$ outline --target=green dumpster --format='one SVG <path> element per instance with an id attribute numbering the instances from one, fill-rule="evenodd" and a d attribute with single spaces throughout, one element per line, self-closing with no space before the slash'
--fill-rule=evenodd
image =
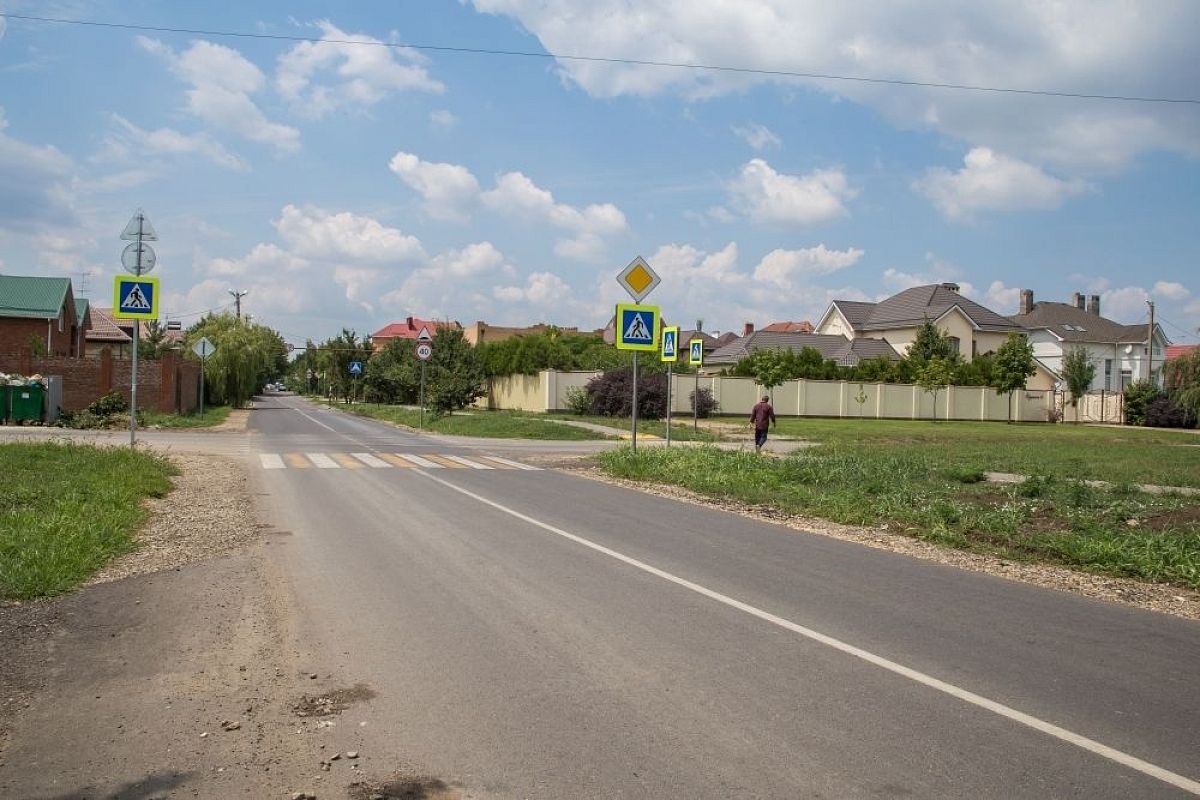
<path id="1" fill-rule="evenodd" d="M 9 415 L 9 402 L 10 388 L 6 383 L 0 386 L 0 424 L 7 422 Z"/>
<path id="2" fill-rule="evenodd" d="M 43 386 L 35 384 L 23 386 L 9 386 L 10 404 L 10 417 L 14 423 L 33 421 L 41 421 L 43 417 L 44 396 L 45 390 Z"/>

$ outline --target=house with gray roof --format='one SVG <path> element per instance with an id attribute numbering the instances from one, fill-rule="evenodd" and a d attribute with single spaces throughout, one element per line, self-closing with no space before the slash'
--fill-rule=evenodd
<path id="1" fill-rule="evenodd" d="M 795 332 L 784 332 L 760 330 L 739 338 L 717 349 L 705 358 L 703 372 L 714 372 L 732 367 L 739 361 L 755 352 L 766 349 L 777 350 L 791 350 L 798 354 L 805 346 L 817 350 L 825 358 L 834 360 L 839 366 L 855 366 L 861 361 L 881 356 L 893 360 L 898 360 L 900 356 L 885 340 L 872 338 L 847 339 L 842 336 Z"/>
<path id="2" fill-rule="evenodd" d="M 1021 291 L 1020 312 L 1009 319 L 1029 330 L 1036 359 L 1050 371 L 1056 380 L 1061 380 L 1062 357 L 1072 348 L 1083 348 L 1096 368 L 1091 390 L 1122 391 L 1127 384 L 1150 377 L 1151 359 L 1148 349 L 1153 339 L 1153 379 L 1161 383 L 1161 369 L 1169 342 L 1157 324 L 1152 335 L 1148 324 L 1127 325 L 1102 317 L 1100 313 L 1100 296 L 1093 294 L 1085 301 L 1083 293 L 1074 293 L 1070 303 L 1035 301 L 1033 290 L 1026 289 Z"/>
<path id="3" fill-rule="evenodd" d="M 959 285 L 952 283 L 940 283 L 909 288 L 877 303 L 857 301 L 834 300 L 814 329 L 818 334 L 839 335 L 849 339 L 868 337 L 881 338 L 899 353 L 906 353 L 916 337 L 917 330 L 926 320 L 930 320 L 949 336 L 963 358 L 968 361 L 981 354 L 994 351 L 1004 342 L 1010 332 L 1025 333 L 1020 324 L 993 311 L 960 294 Z"/>

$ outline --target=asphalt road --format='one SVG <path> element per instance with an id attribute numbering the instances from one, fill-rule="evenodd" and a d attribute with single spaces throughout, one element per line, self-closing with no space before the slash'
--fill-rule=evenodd
<path id="1" fill-rule="evenodd" d="M 1011 582 L 615 487 L 559 471 L 508 468 L 488 454 L 520 462 L 523 445 L 431 438 L 317 408 L 294 397 L 273 396 L 251 416 L 250 454 L 262 515 L 291 534 L 270 549 L 272 566 L 289 599 L 297 660 L 349 687 L 362 684 L 375 695 L 344 714 L 330 744 L 362 750 L 365 770 L 414 770 L 460 786 L 475 797 L 551 798 L 581 797 L 794 798 L 804 797 L 1153 798 L 1200 795 L 1200 627 L 1192 622 Z"/>

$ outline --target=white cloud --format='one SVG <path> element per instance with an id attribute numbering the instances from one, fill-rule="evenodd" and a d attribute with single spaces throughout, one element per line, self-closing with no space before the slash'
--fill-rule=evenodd
<path id="1" fill-rule="evenodd" d="M 56 148 L 49 145 L 38 146 L 24 142 L 5 133 L 8 126 L 4 111 L 0 106 L 0 185 L 5 188 L 0 194 L 0 230 L 19 232 L 26 231 L 30 226 L 71 225 L 76 219 L 69 182 L 73 165 L 71 159 Z"/>
<path id="2" fill-rule="evenodd" d="M 752 122 L 745 126 L 732 126 L 732 132 L 756 150 L 762 150 L 771 147 L 779 148 L 782 144 L 780 137 L 763 125 Z"/>
<path id="3" fill-rule="evenodd" d="M 143 49 L 164 59 L 176 76 L 191 86 L 187 91 L 188 110 L 195 116 L 218 130 L 231 132 L 248 140 L 267 145 L 281 153 L 293 153 L 300 149 L 300 134 L 297 129 L 270 121 L 251 97 L 264 89 L 266 79 L 261 70 L 234 49 L 202 40 L 194 41 L 188 49 L 179 54 L 160 41 L 141 36 L 136 39 Z"/>
<path id="4" fill-rule="evenodd" d="M 430 124 L 435 127 L 447 130 L 453 128 L 457 125 L 458 121 L 457 117 L 450 111 L 442 109 L 443 110 L 436 110 L 430 113 Z"/>
<path id="5" fill-rule="evenodd" d="M 142 129 L 118 114 L 112 114 L 113 120 L 121 132 L 120 140 L 109 142 L 110 152 L 130 156 L 132 147 L 138 157 L 159 154 L 200 154 L 219 166 L 239 171 L 249 169 L 245 160 L 231 153 L 205 133 L 185 134 L 170 128 L 160 128 L 153 131 Z"/>
<path id="6" fill-rule="evenodd" d="M 914 183 L 914 188 L 931 200 L 949 220 L 969 220 L 977 210 L 1009 211 L 1031 209 L 1057 209 L 1066 197 L 1086 191 L 1089 185 L 1079 179 L 1063 180 L 1047 174 L 1035 166 L 984 147 L 975 147 L 964 157 L 964 167 L 953 173 L 943 168 L 929 169 L 923 178 Z"/>
<path id="7" fill-rule="evenodd" d="M 310 261 L 272 243 L 258 243 L 244 257 L 233 259 L 219 257 L 211 259 L 203 269 L 207 274 L 215 276 L 267 276 L 275 278 L 281 275 L 294 275 L 308 270 L 311 265 Z"/>
<path id="8" fill-rule="evenodd" d="M 1019 310 L 1021 287 L 1008 287 L 1003 281 L 995 280 L 990 285 L 982 300 L 984 306 L 1002 315 L 1016 314 Z"/>
<path id="9" fill-rule="evenodd" d="M 424 161 L 412 154 L 397 151 L 389 163 L 389 168 L 406 184 L 422 196 L 426 212 L 435 219 L 464 221 L 468 218 L 470 210 L 478 200 L 481 189 L 478 182 L 472 173 L 462 165 Z"/>
<path id="10" fill-rule="evenodd" d="M 598 97 L 676 93 L 690 98 L 742 91 L 755 84 L 798 86 L 847 98 L 873 108 L 903 129 L 934 129 L 972 145 L 988 145 L 1027 161 L 1087 170 L 1119 167 L 1140 152 L 1160 148 L 1200 156 L 1200 119 L 1188 109 L 1166 104 L 1065 101 L 1027 95 L 874 84 L 781 76 L 779 71 L 887 78 L 916 82 L 1059 90 L 1085 93 L 1183 97 L 1193 95 L 1194 31 L 1200 28 L 1200 6 L 1187 0 L 1161 0 L 1150 14 L 1137 3 L 1066 0 L 1054 3 L 984 0 L 958 5 L 922 0 L 908 3 L 842 4 L 810 0 L 744 0 L 734 3 L 682 3 L 675 0 L 555 0 L 471 0 L 478 11 L 511 16 L 538 38 L 548 52 L 644 60 L 647 53 L 664 62 L 728 65 L 776 72 L 759 75 L 592 61 L 559 60 L 562 77 Z"/>
<path id="11" fill-rule="evenodd" d="M 537 222 L 545 222 L 555 227 L 572 231 L 575 235 L 568 239 L 557 241 L 554 252 L 560 256 L 582 261 L 601 261 L 606 253 L 604 238 L 624 231 L 627 227 L 626 218 L 619 208 L 610 203 L 594 204 L 581 208 L 556 202 L 551 192 L 536 185 L 530 178 L 519 172 L 508 172 L 499 177 L 495 188 L 482 194 L 483 203 L 495 211 Z"/>
<path id="12" fill-rule="evenodd" d="M 563 308 L 574 303 L 571 287 L 556 274 L 549 272 L 536 272 L 527 276 L 524 286 L 496 286 L 492 293 L 497 299 L 507 303 L 523 303 L 538 307 L 545 313 L 550 310 L 560 313 Z"/>
<path id="13" fill-rule="evenodd" d="M 731 204 L 755 222 L 809 225 L 831 221 L 848 215 L 843 201 L 853 198 L 858 193 L 850 188 L 844 174 L 838 169 L 816 170 L 804 176 L 791 175 L 777 172 L 765 160 L 755 158 L 745 164 L 739 177 L 729 184 Z"/>
<path id="14" fill-rule="evenodd" d="M 830 250 L 823 243 L 814 247 L 795 250 L 776 249 L 764 256 L 753 272 L 756 281 L 771 282 L 784 289 L 792 289 L 794 280 L 827 275 L 853 265 L 858 262 L 864 253 L 862 249 Z"/>
<path id="15" fill-rule="evenodd" d="M 385 293 L 381 298 L 381 304 L 398 315 L 402 312 L 429 318 L 441 319 L 455 313 L 470 312 L 483 319 L 489 306 L 494 304 L 492 288 L 498 278 L 510 278 L 516 273 L 501 251 L 487 240 L 441 253 L 432 258 L 427 265 L 413 271 L 399 288 Z"/>
<path id="16" fill-rule="evenodd" d="M 413 90 L 441 93 L 445 86 L 429 76 L 424 66 L 425 58 L 410 48 L 384 46 L 380 40 L 361 34 L 348 34 L 326 20 L 315 23 L 322 33 L 322 40 L 317 42 L 300 42 L 278 58 L 275 84 L 281 95 L 294 103 L 294 107 L 305 116 L 320 118 L 345 105 L 372 106 L 384 100 L 391 92 Z M 331 84 L 318 84 L 315 79 L 322 71 L 332 71 L 338 79 Z"/>
<path id="17" fill-rule="evenodd" d="M 1143 287 L 1129 286 L 1105 291 L 1101 295 L 1101 310 L 1104 317 L 1127 324 L 1134 324 L 1148 318 L 1148 307 L 1145 302 L 1151 298 Z"/>
<path id="18" fill-rule="evenodd" d="M 289 204 L 282 209 L 280 217 L 274 224 L 281 238 L 294 253 L 308 258 L 332 260 L 345 259 L 374 264 L 393 264 L 424 258 L 424 249 L 416 237 L 383 225 L 373 218 L 346 212 L 331 214 L 312 206 L 299 207 Z"/>
<path id="19" fill-rule="evenodd" d="M 1171 301 L 1177 302 L 1186 299 L 1190 294 L 1189 289 L 1178 282 L 1157 281 L 1150 290 L 1150 294 Z"/>

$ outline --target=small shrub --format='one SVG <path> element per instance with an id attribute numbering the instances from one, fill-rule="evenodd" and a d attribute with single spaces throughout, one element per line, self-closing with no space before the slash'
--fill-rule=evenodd
<path id="1" fill-rule="evenodd" d="M 951 466 L 942 470 L 942 475 L 946 478 L 950 480 L 965 484 L 971 484 L 983 482 L 986 476 L 983 470 L 975 468 L 960 466 Z"/>
<path id="2" fill-rule="evenodd" d="M 712 390 L 704 387 L 699 390 L 699 398 L 697 401 L 697 392 L 694 391 L 689 394 L 689 402 L 696 415 L 700 418 L 708 418 L 718 410 L 718 404 L 713 395 Z"/>
<path id="3" fill-rule="evenodd" d="M 1161 394 L 1157 386 L 1147 380 L 1141 380 L 1129 384 L 1124 391 L 1124 412 L 1126 424 L 1135 425 L 1146 425 L 1146 407 Z"/>
<path id="4" fill-rule="evenodd" d="M 120 413 L 124 413 L 128 411 L 129 406 L 127 402 L 118 392 L 113 391 L 99 398 L 89 405 L 84 411 L 100 417 L 108 417 Z"/>
<path id="5" fill-rule="evenodd" d="M 1046 497 L 1049 493 L 1053 485 L 1054 480 L 1051 476 L 1034 474 L 1028 477 L 1016 487 L 1015 491 L 1018 496 L 1028 498 L 1039 498 Z"/>
<path id="6" fill-rule="evenodd" d="M 1186 411 L 1178 406 L 1165 395 L 1159 395 L 1146 405 L 1144 415 L 1144 424 L 1149 427 L 1168 428 L 1180 428 L 1189 427 Z"/>
<path id="7" fill-rule="evenodd" d="M 623 417 L 632 415 L 632 368 L 621 368 L 602 373 L 589 381 L 586 388 L 592 414 Z M 639 375 L 638 386 L 638 416 L 647 419 L 659 419 L 665 415 L 666 405 L 666 374 Z"/>
<path id="8" fill-rule="evenodd" d="M 566 393 L 566 401 L 567 409 L 572 413 L 582 416 L 588 414 L 591 409 L 591 402 L 587 389 L 580 387 L 570 387 Z"/>

